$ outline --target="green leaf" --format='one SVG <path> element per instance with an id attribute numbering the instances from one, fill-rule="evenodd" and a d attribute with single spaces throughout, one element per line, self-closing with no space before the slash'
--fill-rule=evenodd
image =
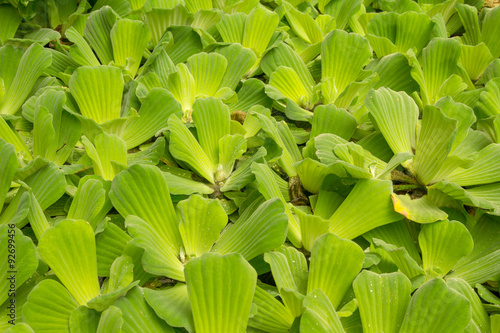
<path id="1" fill-rule="evenodd" d="M 297 53 L 290 47 L 285 44 L 281 44 L 276 47 L 268 51 L 262 60 L 261 67 L 265 74 L 270 77 L 281 65 L 292 69 L 298 77 L 306 92 L 308 93 L 304 95 L 311 97 L 315 82 L 309 70 L 304 62 Z"/>
<path id="2" fill-rule="evenodd" d="M 443 166 L 450 151 L 456 134 L 458 121 L 447 116 L 440 110 L 431 106 L 427 106 L 424 110 L 422 120 L 422 126 L 418 137 L 416 151 L 413 166 L 413 171 L 420 183 L 424 185 L 435 182 L 442 180 L 434 178 Z M 436 124 L 440 124 L 438 127 Z"/>
<path id="3" fill-rule="evenodd" d="M 33 134 L 34 138 L 33 151 L 35 156 L 40 156 L 51 160 L 60 165 L 64 164 L 72 152 L 75 145 L 80 138 L 82 133 L 80 121 L 72 114 L 64 110 L 63 107 L 67 99 L 64 92 L 50 89 L 37 96 L 31 98 L 23 105 L 23 116 L 30 112 L 29 117 L 33 117 L 34 127 Z M 32 99 L 34 103 L 33 109 L 28 111 L 27 105 Z"/>
<path id="4" fill-rule="evenodd" d="M 137 164 L 116 176 L 112 184 L 109 196 L 114 206 L 127 220 L 126 224 L 134 238 L 134 242 L 138 246 L 145 249 L 143 263 L 148 272 L 155 274 L 163 274 L 168 273 L 170 277 L 183 281 L 183 267 L 178 258 L 179 253 L 182 242 L 178 227 L 178 220 L 170 196 L 167 184 L 161 171 L 156 167 Z"/>
<path id="5" fill-rule="evenodd" d="M 228 107 L 223 104 L 220 100 L 212 98 L 208 98 L 206 99 L 198 99 L 193 106 L 193 120 L 197 129 L 198 139 L 200 146 L 214 164 L 219 163 L 219 142 L 225 135 L 230 134 L 230 115 Z"/>
<path id="6" fill-rule="evenodd" d="M 6 195 L 10 188 L 13 179 L 17 169 L 18 164 L 14 146 L 11 144 L 5 142 L 4 140 L 0 139 L 0 178 L 0 207 L 2 207 L 5 201 Z"/>
<path id="7" fill-rule="evenodd" d="M 311 16 L 306 13 L 301 12 L 289 5 L 286 10 L 285 15 L 288 22 L 295 33 L 301 38 L 305 41 L 310 44 L 314 44 L 323 41 L 323 35 L 318 24 Z"/>
<path id="8" fill-rule="evenodd" d="M 284 305 L 265 290 L 257 286 L 255 290 L 255 294 L 253 300 L 253 304 L 257 306 L 257 313 L 252 317 L 249 320 L 248 326 L 268 332 L 277 332 L 275 333 L 287 332 L 292 325 L 294 318 Z"/>
<path id="9" fill-rule="evenodd" d="M 300 152 L 288 126 L 284 121 L 277 123 L 273 117 L 270 118 L 263 114 L 255 113 L 255 115 L 259 118 L 260 124 L 262 128 L 270 138 L 274 140 L 278 146 L 282 148 L 283 152 L 279 161 L 280 165 L 288 175 L 290 177 L 296 176 L 296 170 L 292 165 L 302 159 Z"/>
<path id="10" fill-rule="evenodd" d="M 100 124 L 120 117 L 121 102 L 124 84 L 121 70 L 115 67 L 107 66 L 100 66 L 92 67 L 82 66 L 77 69 L 72 76 L 69 82 L 69 88 L 78 105 L 83 116 L 94 120 Z"/>
<path id="11" fill-rule="evenodd" d="M 115 260 L 112 265 L 110 271 L 110 277 L 103 286 L 102 292 L 105 294 L 111 293 L 124 288 L 131 284 L 133 280 L 133 264 L 132 260 L 129 256 L 123 255 Z"/>
<path id="12" fill-rule="evenodd" d="M 232 111 L 239 110 L 247 112 L 250 108 L 256 105 L 261 105 L 267 108 L 271 107 L 274 101 L 266 95 L 265 90 L 265 85 L 262 81 L 255 79 L 247 79 L 243 84 L 237 95 L 238 102 L 230 105 L 230 110 Z"/>
<path id="13" fill-rule="evenodd" d="M 236 170 L 234 170 L 221 188 L 221 191 L 226 192 L 232 190 L 239 190 L 255 179 L 255 177 L 252 171 L 251 167 L 254 162 L 262 162 L 264 156 L 268 153 L 264 147 L 260 147 L 258 151 L 253 154 L 250 158 L 239 164 Z"/>
<path id="14" fill-rule="evenodd" d="M 42 257 L 52 270 L 73 296 L 80 305 L 85 305 L 91 299 L 95 297 L 99 294 L 99 288 L 97 272 L 97 265 L 94 234 L 92 227 L 86 222 L 81 220 L 65 220 L 60 222 L 54 227 L 46 231 L 39 242 L 38 248 Z"/>
<path id="15" fill-rule="evenodd" d="M 479 44 L 474 46 L 470 45 L 461 45 L 461 49 L 460 62 L 464 67 L 471 80 L 475 81 L 478 80 L 482 73 L 484 72 L 488 65 L 493 59 L 492 55 L 487 47 L 483 42 Z"/>
<path id="16" fill-rule="evenodd" d="M 500 102 L 500 78 L 493 78 L 486 83 L 485 88 L 480 94 L 479 100 L 477 103 L 479 110 L 486 116 L 495 116 L 500 114 L 500 107 L 498 106 Z"/>
<path id="17" fill-rule="evenodd" d="M 105 218 L 105 216 L 112 207 L 108 194 L 111 184 L 110 182 L 103 181 L 102 178 L 91 176 L 86 176 L 80 180 L 79 185 L 68 212 L 67 219 L 81 219 L 89 222 L 91 226 L 95 229 L 100 222 Z"/>
<path id="18" fill-rule="evenodd" d="M 294 209 L 294 212 L 298 219 L 300 224 L 301 233 L 303 246 L 307 251 L 312 251 L 313 245 L 317 239 L 322 235 L 328 232 L 329 225 L 329 221 L 319 216 L 307 214 L 299 209 Z M 316 211 L 314 212 L 317 214 L 319 213 Z"/>
<path id="19" fill-rule="evenodd" d="M 168 238 L 161 234 L 143 219 L 131 215 L 127 218 L 125 223 L 130 233 L 133 237 L 133 244 L 145 250 L 142 262 L 145 270 L 149 273 L 157 275 L 164 275 L 180 281 L 184 281 L 183 270 L 184 267 L 179 259 L 180 248 L 175 248 L 173 244 L 168 242 Z"/>
<path id="20" fill-rule="evenodd" d="M 286 238 L 286 234 L 288 223 L 284 205 L 278 198 L 274 198 L 265 202 L 256 209 L 253 214 L 245 218 L 240 217 L 237 222 L 222 234 L 217 242 L 211 251 L 223 254 L 235 252 L 240 254 L 248 261 L 263 253 L 277 248 L 283 244 Z"/>
<path id="21" fill-rule="evenodd" d="M 98 275 L 103 277 L 109 276 L 111 267 L 116 258 L 120 257 L 124 251 L 127 244 L 131 239 L 129 235 L 114 223 L 108 223 L 106 228 L 96 236 L 96 251 Z"/>
<path id="22" fill-rule="evenodd" d="M 390 197 L 392 190 L 392 185 L 391 181 L 372 179 L 363 179 L 358 181 L 346 199 L 330 218 L 331 223 L 329 231 L 340 237 L 348 239 L 352 239 L 364 233 L 377 227 L 397 221 L 401 219 L 401 215 L 395 212 Z"/>
<path id="23" fill-rule="evenodd" d="M 303 301 L 303 305 L 305 309 L 300 321 L 300 332 L 320 332 L 341 333 L 345 332 L 339 317 L 327 296 L 325 294 L 321 289 L 316 289 L 308 294 Z"/>
<path id="24" fill-rule="evenodd" d="M 288 217 L 288 232 L 287 237 L 295 246 L 299 246 L 301 244 L 300 227 L 287 204 L 283 195 L 280 190 L 279 186 L 274 177 L 271 169 L 266 164 L 254 163 L 251 166 L 252 172 L 255 176 L 258 184 L 258 188 L 266 200 L 278 197 L 285 206 L 285 212 Z"/>
<path id="25" fill-rule="evenodd" d="M 478 9 L 468 4 L 463 4 L 457 3 L 455 7 L 466 32 L 460 37 L 467 45 L 477 45 L 481 37 L 481 32 L 479 24 L 478 15 Z"/>
<path id="26" fill-rule="evenodd" d="M 355 81 L 361 72 L 364 66 L 368 61 L 371 55 L 370 47 L 368 41 L 360 35 L 354 33 L 350 33 L 340 30 L 334 30 L 325 37 L 322 46 L 322 78 L 334 78 L 334 83 L 337 90 L 338 94 L 342 93 L 351 82 Z M 346 45 L 350 45 L 350 47 L 343 47 Z"/>
<path id="27" fill-rule="evenodd" d="M 318 8 L 321 13 L 327 14 L 335 18 L 336 24 L 337 29 L 344 29 L 350 17 L 356 13 L 360 7 L 363 1 L 359 0 L 351 1 L 346 3 L 341 1 L 320 0 L 318 6 Z"/>
<path id="28" fill-rule="evenodd" d="M 22 310 L 23 321 L 27 323 L 37 332 L 48 332 L 52 331 L 63 332 L 70 332 L 70 324 L 69 320 L 71 314 L 79 305 L 66 288 L 57 281 L 51 279 L 47 279 L 38 283 L 29 294 L 28 299 Z"/>
<path id="29" fill-rule="evenodd" d="M 192 195 L 186 200 L 180 201 L 177 206 L 181 214 L 181 221 L 179 225 L 179 231 L 183 242 L 185 253 L 188 258 L 201 256 L 204 253 L 209 251 L 212 246 L 219 237 L 221 232 L 227 224 L 228 219 L 226 214 L 218 201 L 214 200 L 206 199 L 198 195 Z"/>
<path id="30" fill-rule="evenodd" d="M 105 6 L 108 6 L 112 8 L 119 16 L 123 17 L 127 16 L 130 12 L 131 10 L 131 6 L 129 2 L 128 1 L 116 0 L 97 0 L 93 7 L 93 11 L 101 8 Z"/>
<path id="31" fill-rule="evenodd" d="M 392 193 L 391 195 L 395 211 L 401 214 L 410 220 L 419 223 L 431 223 L 442 220 L 445 220 L 448 216 L 445 212 L 438 208 L 436 204 L 427 196 L 424 196 L 420 198 L 411 199 L 410 195 L 399 195 Z"/>
<path id="32" fill-rule="evenodd" d="M 462 279 L 456 278 L 452 279 L 447 279 L 446 281 L 449 287 L 455 290 L 464 296 L 468 299 L 471 305 L 472 315 L 471 324 L 476 325 L 479 331 L 490 331 L 490 321 L 485 309 L 478 295 L 474 290 L 467 282 Z"/>
<path id="33" fill-rule="evenodd" d="M 30 173 L 22 174 L 22 168 L 17 175 L 26 185 L 28 185 L 39 204 L 42 210 L 45 210 L 59 199 L 64 194 L 66 186 L 66 180 L 63 172 L 52 162 L 47 165 L 47 161 L 39 160 L 38 159 L 33 162 L 34 169 Z M 11 219 L 15 216 L 22 197 L 27 190 L 26 188 L 20 188 L 14 198 L 0 216 L 0 224 L 12 222 Z M 24 226 L 28 221 L 24 218 L 20 221 L 16 222 L 18 227 Z M 37 167 L 35 162 L 43 162 L 43 165 Z"/>
<path id="34" fill-rule="evenodd" d="M 18 153 L 28 160 L 32 160 L 33 158 L 31 154 L 30 150 L 24 141 L 19 135 L 6 121 L 1 115 L 0 118 L 0 138 L 7 143 L 12 144 L 15 148 Z M 1 90 L 1 85 L 0 88 Z"/>
<path id="35" fill-rule="evenodd" d="M 499 189 L 497 183 L 471 188 L 467 190 L 456 184 L 443 181 L 432 185 L 431 189 L 436 189 L 461 202 L 464 204 L 488 210 L 491 210 L 495 208 L 496 197 L 496 193 Z"/>
<path id="36" fill-rule="evenodd" d="M 249 71 L 256 62 L 256 56 L 254 52 L 249 49 L 243 47 L 239 44 L 231 44 L 231 45 L 218 48 L 215 52 L 224 56 L 227 61 L 227 67 L 219 87 L 228 87 L 233 90 L 237 87 L 245 73 Z"/>
<path id="37" fill-rule="evenodd" d="M 446 285 L 444 281 L 440 279 L 432 279 L 426 283 L 416 291 L 412 298 L 408 307 L 407 312 L 401 327 L 400 333 L 415 332 L 438 332 L 442 333 L 463 331 L 469 323 L 471 319 L 471 311 L 469 301 L 462 295 Z"/>
<path id="38" fill-rule="evenodd" d="M 279 23 L 279 18 L 278 14 L 269 10 L 262 6 L 256 6 L 246 17 L 244 32 L 241 40 L 241 44 L 255 52 L 258 58 L 261 58 L 268 45 Z"/>
<path id="39" fill-rule="evenodd" d="M 489 48 L 493 58 L 498 58 L 500 55 L 500 47 L 496 41 L 496 37 L 500 31 L 500 10 L 496 7 L 487 12 L 484 16 L 482 23 L 482 32 L 481 41 L 485 43 Z"/>
<path id="40" fill-rule="evenodd" d="M 113 47 L 110 36 L 111 30 L 118 18 L 115 12 L 111 7 L 106 6 L 92 12 L 88 17 L 83 31 L 83 35 L 97 55 L 101 63 L 108 66 L 114 59 L 113 52 Z M 88 64 L 92 66 L 96 64 Z"/>
<path id="41" fill-rule="evenodd" d="M 373 237 L 372 242 L 375 249 L 380 249 L 389 255 L 390 258 L 399 269 L 403 273 L 409 278 L 412 279 L 421 275 L 425 273 L 423 269 L 419 265 L 420 259 L 416 260 L 409 254 L 405 247 L 399 247 L 392 244 L 388 244 L 382 240 Z M 377 252 L 380 253 L 380 251 Z"/>
<path id="42" fill-rule="evenodd" d="M 28 219 L 37 239 L 40 240 L 45 231 L 51 227 L 44 213 L 34 195 L 30 192 L 26 193 L 29 197 L 29 206 Z"/>
<path id="43" fill-rule="evenodd" d="M 146 302 L 144 298 L 143 291 L 140 287 L 134 287 L 127 295 L 126 297 L 121 297 L 115 302 L 114 306 L 121 310 L 123 321 L 122 332 L 154 332 L 163 333 L 163 332 L 174 333 L 173 329 L 157 316 L 153 310 Z"/>
<path id="44" fill-rule="evenodd" d="M 189 332 L 194 332 L 194 324 L 190 301 L 188 295 L 187 285 L 183 283 L 179 283 L 174 286 L 159 290 L 152 290 L 147 288 L 143 289 L 144 295 L 147 302 L 154 310 L 159 317 L 164 320 L 170 325 L 174 327 L 184 327 Z"/>
<path id="45" fill-rule="evenodd" d="M 139 113 L 139 117 L 134 120 L 126 127 L 121 135 L 120 135 L 127 145 L 127 149 L 133 148 L 145 142 L 151 138 L 154 137 L 157 132 L 168 126 L 168 120 L 171 115 L 175 114 L 180 116 L 182 111 L 181 105 L 176 101 L 170 92 L 165 89 L 157 88 L 153 88 L 149 92 L 141 106 Z"/>
<path id="46" fill-rule="evenodd" d="M 291 67 L 279 66 L 271 75 L 269 81 L 269 85 L 278 90 L 279 94 L 273 99 L 281 99 L 288 98 L 300 106 L 307 108 L 311 107 L 311 97 L 312 92 L 303 85 L 298 75 Z"/>
<path id="47" fill-rule="evenodd" d="M 329 133 L 334 134 L 346 140 L 349 140 L 355 132 L 357 125 L 356 119 L 347 111 L 343 109 L 336 108 L 332 103 L 328 105 L 321 105 L 315 108 L 314 111 L 312 122 L 311 136 L 312 138 L 324 133 Z"/>
<path id="48" fill-rule="evenodd" d="M 101 313 L 99 324 L 96 332 L 99 333 L 111 332 L 111 331 L 115 332 L 120 333 L 122 332 L 122 328 L 123 322 L 122 313 L 120 309 L 114 306 L 112 306 Z"/>
<path id="49" fill-rule="evenodd" d="M 16 323 L 15 326 L 12 326 L 5 330 L 4 332 L 9 333 L 34 333 L 33 329 L 27 324 L 22 322 L 20 323 Z"/>
<path id="50" fill-rule="evenodd" d="M 18 229 L 9 224 L 9 226 L 5 225 L 0 225 L 0 245 L 2 246 L 0 255 L 3 259 L 1 266 L 2 269 L 0 289 L 1 294 L 0 299 L 0 303 L 9 302 L 16 297 L 15 295 L 16 291 L 36 270 L 38 266 L 38 260 L 32 240 L 26 236 Z"/>
<path id="51" fill-rule="evenodd" d="M 378 274 L 368 271 L 362 271 L 353 282 L 353 288 L 359 304 L 360 313 L 364 332 L 399 332 L 401 324 L 405 315 L 406 309 L 410 301 L 411 284 L 409 279 L 403 273 Z"/>
<path id="52" fill-rule="evenodd" d="M 433 271 L 442 276 L 448 273 L 456 264 L 461 258 L 466 256 L 472 251 L 473 245 L 473 240 L 466 227 L 458 221 L 445 221 L 437 222 L 430 224 L 424 226 L 419 235 L 419 244 L 422 250 L 423 267 L 429 275 Z"/>
<path id="53" fill-rule="evenodd" d="M 489 215 L 483 215 L 481 218 L 470 231 L 474 244 L 473 250 L 458 262 L 453 269 L 453 272 L 449 274 L 449 278 L 462 278 L 470 284 L 474 285 L 478 283 L 483 283 L 489 280 L 497 280 L 500 274 L 496 268 L 500 260 L 500 244 L 498 241 L 498 237 L 500 230 L 497 218 Z"/>
<path id="54" fill-rule="evenodd" d="M 215 183 L 214 175 L 215 165 L 212 159 L 211 159 L 200 145 L 193 135 L 176 115 L 172 115 L 168 120 L 169 128 L 171 133 L 169 146 L 171 154 L 177 159 L 186 162 L 195 171 L 213 184 Z M 208 144 L 207 140 L 211 137 L 207 131 L 207 138 L 204 142 Z M 229 132 L 229 119 L 227 122 L 227 129 Z M 217 144 L 216 148 L 218 151 L 218 139 Z"/>
<path id="55" fill-rule="evenodd" d="M 171 194 L 176 195 L 190 195 L 195 193 L 204 194 L 212 194 L 215 190 L 207 184 L 202 183 L 186 178 L 182 177 L 166 172 L 165 171 L 164 177 L 169 185 L 169 190 Z"/>
<path id="56" fill-rule="evenodd" d="M 375 66 L 371 69 L 379 75 L 379 80 L 375 83 L 373 88 L 376 89 L 383 87 L 396 91 L 403 91 L 410 95 L 415 91 L 419 90 L 419 87 L 416 81 L 411 77 L 411 68 L 405 55 L 401 53 L 393 53 L 382 58 L 377 62 L 372 62 Z"/>
<path id="57" fill-rule="evenodd" d="M 64 32 L 68 40 L 74 44 L 70 48 L 70 55 L 73 60 L 77 63 L 83 66 L 89 66 L 93 67 L 101 65 L 98 60 L 94 54 L 91 48 L 87 42 L 77 30 L 73 25 Z"/>
<path id="58" fill-rule="evenodd" d="M 28 96 L 31 90 L 35 85 L 37 81 L 47 67 L 49 67 L 52 61 L 51 53 L 47 51 L 41 46 L 35 43 L 30 46 L 23 54 L 19 62 L 19 65 L 15 74 L 11 82 L 3 81 L 5 91 L 0 98 L 0 114 L 14 115 L 20 108 Z M 6 48 L 5 45 L 2 49 Z"/>
<path id="59" fill-rule="evenodd" d="M 371 117 L 375 120 L 377 127 L 383 135 L 386 141 L 395 154 L 406 152 L 412 153 L 416 145 L 416 134 L 417 122 L 419 114 L 418 107 L 411 97 L 404 92 L 398 93 L 386 88 L 379 88 L 378 90 L 369 92 L 365 100 L 365 104 Z"/>
<path id="60" fill-rule="evenodd" d="M 156 45 L 161 41 L 163 36 L 166 34 L 168 27 L 173 26 L 191 25 L 194 19 L 193 15 L 187 11 L 184 6 L 178 5 L 180 6 L 172 6 L 172 8 L 153 8 L 150 10 L 146 11 L 144 20 L 146 24 L 151 31 L 153 44 Z"/>
<path id="61" fill-rule="evenodd" d="M 100 315 L 96 310 L 90 309 L 85 306 L 81 305 L 71 313 L 69 320 L 70 324 L 70 332 L 87 333 L 91 333 L 96 332 L 99 324 Z"/>
<path id="62" fill-rule="evenodd" d="M 0 19 L 3 23 L 3 28 L 0 34 L 0 45 L 6 44 L 7 40 L 14 37 L 15 33 L 19 26 L 22 20 L 22 18 L 14 7 L 9 4 L 4 4 L 0 6 Z"/>
<path id="63" fill-rule="evenodd" d="M 269 264 L 277 287 L 280 291 L 283 297 L 284 302 L 288 309 L 292 310 L 288 301 L 289 299 L 282 293 L 285 291 L 295 292 L 304 296 L 307 292 L 308 267 L 306 259 L 304 255 L 296 249 L 292 247 L 283 246 L 275 250 L 264 254 L 264 260 Z"/>
<path id="64" fill-rule="evenodd" d="M 207 253 L 200 257 L 193 259 L 187 263 L 185 271 L 188 293 L 192 308 L 195 327 L 197 332 L 237 332 L 245 330 L 248 320 L 255 288 L 257 275 L 254 269 L 238 253 L 223 255 Z"/>
<path id="65" fill-rule="evenodd" d="M 494 171 L 495 165 L 498 165 L 498 159 L 500 159 L 500 144 L 491 144 L 479 151 L 479 152 L 472 167 L 466 168 L 458 167 L 446 177 L 446 180 L 457 184 L 461 186 L 476 185 L 486 184 L 499 181 L 500 177 Z"/>
<path id="66" fill-rule="evenodd" d="M 192 56 L 187 60 L 187 64 L 196 84 L 195 96 L 203 98 L 204 97 L 214 96 L 219 88 L 221 82 L 227 67 L 228 63 L 225 57 L 216 53 L 212 53 L 208 54 L 203 52 Z"/>
<path id="67" fill-rule="evenodd" d="M 138 280 L 131 283 L 133 276 L 133 264 L 131 263 L 132 259 L 127 256 L 123 256 L 116 259 L 111 268 L 110 277 L 105 282 L 104 289 L 106 289 L 109 284 L 113 284 L 112 288 L 118 288 L 114 290 L 103 290 L 103 294 L 96 297 L 88 302 L 88 307 L 99 311 L 103 311 L 110 307 L 115 301 L 121 297 L 126 295 L 128 291 L 137 285 L 140 281 Z M 122 275 L 116 278 L 117 274 Z"/>
<path id="68" fill-rule="evenodd" d="M 223 41 L 227 43 L 241 43 L 243 36 L 245 23 L 247 15 L 245 13 L 235 12 L 236 13 L 222 15 L 220 21 L 215 25 Z"/>
<path id="69" fill-rule="evenodd" d="M 126 144 L 121 138 L 114 134 L 107 134 L 103 132 L 94 137 L 94 145 L 85 137 L 82 138 L 82 142 L 86 149 L 88 156 L 91 158 L 94 171 L 95 174 L 100 176 L 105 180 L 112 180 L 120 170 L 122 166 L 127 166 L 127 155 Z"/>
<path id="70" fill-rule="evenodd" d="M 148 29 L 143 22 L 134 20 L 122 19 L 116 22 L 110 32 L 111 43 L 113 48 L 114 61 L 116 66 L 124 67 L 131 77 L 134 77 L 141 63 L 141 60 L 146 47 L 151 38 L 151 35 Z"/>
<path id="71" fill-rule="evenodd" d="M 433 104 L 442 96 L 440 92 L 449 78 L 457 72 L 457 64 L 460 57 L 461 50 L 460 45 L 457 41 L 453 39 L 435 38 L 422 50 L 422 71 L 418 62 L 413 56 L 410 56 L 410 64 L 413 68 L 412 73 L 413 78 L 418 82 L 421 88 L 421 95 L 424 105 Z"/>
<path id="72" fill-rule="evenodd" d="M 447 116 L 458 121 L 457 126 L 457 132 L 451 148 L 451 154 L 455 154 L 456 149 L 464 140 L 471 131 L 470 128 L 472 124 L 476 121 L 476 117 L 473 110 L 469 107 L 461 103 L 455 103 L 451 97 L 447 96 L 448 97 L 441 98 L 435 105 Z M 477 149 L 480 150 L 479 146 Z"/>
<path id="73" fill-rule="evenodd" d="M 328 233 L 317 239 L 313 246 L 311 254 L 310 270 L 307 288 L 308 294 L 319 287 L 328 297 L 334 308 L 338 307 L 341 301 L 351 285 L 352 282 L 362 268 L 364 258 L 364 254 L 361 248 L 355 243 L 345 239 L 341 239 L 335 235 Z"/>

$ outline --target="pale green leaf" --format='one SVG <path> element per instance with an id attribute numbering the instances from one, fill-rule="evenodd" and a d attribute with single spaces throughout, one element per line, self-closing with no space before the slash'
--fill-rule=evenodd
<path id="1" fill-rule="evenodd" d="M 111 43 L 113 48 L 114 61 L 115 65 L 122 67 L 133 77 L 135 76 L 140 65 L 143 54 L 148 43 L 151 38 L 151 35 L 148 29 L 143 22 L 134 20 L 122 19 L 116 22 L 110 32 Z"/>
<path id="2" fill-rule="evenodd" d="M 308 294 L 303 301 L 303 305 L 305 309 L 304 313 L 301 318 L 300 325 L 300 332 L 311 333 L 313 332 L 318 333 L 322 332 L 327 333 L 341 333 L 346 332 L 337 313 L 325 293 L 320 289 L 316 289 Z"/>
<path id="3" fill-rule="evenodd" d="M 212 249 L 213 252 L 224 254 L 234 252 L 241 254 L 246 260 L 250 260 L 263 253 L 274 249 L 282 245 L 286 238 L 286 234 L 288 223 L 284 205 L 278 198 L 274 198 L 265 202 L 256 209 L 253 214 L 244 219 L 240 217 L 235 225 L 228 228 L 220 237 Z"/>
<path id="4" fill-rule="evenodd" d="M 179 225 L 179 231 L 182 238 L 185 252 L 188 258 L 195 256 L 200 256 L 204 253 L 209 251 L 212 246 L 219 237 L 221 232 L 228 222 L 228 218 L 220 204 L 215 200 L 206 199 L 198 195 L 192 195 L 189 199 L 179 202 L 177 207 L 181 214 L 181 221 Z"/>
<path id="5" fill-rule="evenodd" d="M 429 275 L 432 275 L 432 270 L 442 276 L 448 273 L 456 264 L 461 258 L 466 256 L 472 251 L 473 245 L 473 240 L 469 232 L 465 226 L 459 222 L 447 220 L 425 225 L 422 229 L 419 235 L 419 244 L 422 250 L 423 267 Z"/>
<path id="6" fill-rule="evenodd" d="M 255 290 L 255 294 L 253 300 L 253 304 L 257 306 L 257 313 L 249 319 L 248 326 L 268 332 L 279 333 L 287 333 L 292 324 L 294 318 L 284 305 L 265 290 L 257 286 Z"/>
<path id="7" fill-rule="evenodd" d="M 225 57 L 216 53 L 198 53 L 198 54 L 191 56 L 187 61 L 188 66 L 196 84 L 195 96 L 203 98 L 205 97 L 214 96 L 219 88 L 228 64 L 228 63 Z"/>
<path id="8" fill-rule="evenodd" d="M 146 303 L 142 289 L 138 287 L 134 287 L 127 295 L 126 297 L 122 297 L 117 300 L 114 305 L 121 310 L 123 321 L 122 332 L 130 332 L 145 333 L 149 332 L 168 333 L 174 333 L 173 329 L 157 316 L 151 307 Z"/>
<path id="9" fill-rule="evenodd" d="M 419 113 L 417 105 L 410 96 L 403 92 L 398 93 L 389 89 L 381 88 L 380 89 L 370 92 L 365 99 L 365 104 L 371 115 L 375 121 L 378 128 L 395 154 L 406 152 L 412 153 L 416 145 L 416 130 Z"/>
<path id="10" fill-rule="evenodd" d="M 83 116 L 94 120 L 100 124 L 113 119 L 120 118 L 121 103 L 124 83 L 121 70 L 115 67 L 107 66 L 102 66 L 90 67 L 84 66 L 78 68 L 72 76 L 69 82 L 69 88 L 78 105 Z"/>
<path id="11" fill-rule="evenodd" d="M 471 319 L 471 310 L 469 301 L 462 295 L 446 285 L 444 281 L 440 279 L 432 279 L 426 283 L 416 291 L 411 300 L 400 331 L 401 333 L 414 332 L 423 332 L 450 333 L 463 331 L 469 323 Z"/>
<path id="12" fill-rule="evenodd" d="M 456 134 L 458 121 L 445 115 L 441 110 L 431 106 L 427 106 L 424 110 L 422 120 L 422 126 L 418 137 L 416 151 L 413 166 L 413 171 L 420 183 L 425 185 L 429 183 L 438 181 L 442 179 L 435 179 L 435 177 L 443 166 L 452 146 Z"/>
<path id="13" fill-rule="evenodd" d="M 81 220 L 65 220 L 58 223 L 55 227 L 51 228 L 45 232 L 39 242 L 38 248 L 42 257 L 59 279 L 66 287 L 80 305 L 85 305 L 91 299 L 95 297 L 99 294 L 99 288 L 97 272 L 97 265 L 94 234 L 92 227 L 86 222 Z"/>
<path id="14" fill-rule="evenodd" d="M 340 30 L 334 30 L 325 37 L 322 46 L 322 78 L 330 77 L 335 79 L 335 86 L 339 94 L 344 91 L 347 86 L 352 82 L 356 80 L 364 66 L 368 61 L 371 55 L 370 47 L 368 41 L 360 35 L 354 33 L 350 33 Z M 350 45 L 350 47 L 343 47 L 346 45 Z"/>
<path id="15" fill-rule="evenodd" d="M 19 62 L 19 66 L 15 75 L 10 83 L 3 81 L 5 91 L 0 98 L 0 114 L 5 114 L 12 115 L 16 113 L 25 101 L 35 84 L 46 68 L 50 66 L 52 60 L 51 53 L 47 51 L 41 46 L 35 43 L 30 46 L 23 54 Z M 2 79 L 4 76 L 2 72 Z"/>
<path id="16" fill-rule="evenodd" d="M 467 282 L 462 279 L 458 278 L 446 279 L 448 286 L 455 290 L 467 298 L 471 304 L 472 314 L 471 324 L 476 325 L 479 331 L 490 331 L 490 320 L 482 303 L 478 295 L 474 290 Z"/>
<path id="17" fill-rule="evenodd" d="M 100 61 L 104 65 L 108 65 L 114 60 L 113 52 L 113 48 L 110 36 L 111 29 L 117 20 L 117 16 L 111 7 L 106 6 L 92 12 L 88 17 L 83 31 L 83 35 L 97 55 Z M 95 66 L 95 64 L 89 64 L 87 65 Z"/>
<path id="18" fill-rule="evenodd" d="M 29 295 L 28 300 L 22 310 L 23 321 L 27 323 L 37 332 L 70 332 L 69 320 L 71 314 L 79 305 L 66 288 L 57 281 L 51 279 L 47 279 L 38 283 Z"/>
<path id="19" fill-rule="evenodd" d="M 185 271 L 188 293 L 192 308 L 194 323 L 197 332 L 237 332 L 244 331 L 247 325 L 256 283 L 257 274 L 253 268 L 245 261 L 241 255 L 235 253 L 223 255 L 207 253 L 201 257 L 193 259 L 187 263 Z"/>
<path id="20" fill-rule="evenodd" d="M 397 221 L 401 219 L 401 215 L 395 212 L 393 206 L 390 196 L 392 192 L 392 184 L 390 181 L 373 179 L 363 179 L 358 181 L 346 199 L 330 218 L 331 223 L 329 231 L 343 238 L 352 239 L 364 233 L 377 227 Z"/>
<path id="21" fill-rule="evenodd" d="M 279 18 L 278 14 L 269 10 L 262 6 L 257 6 L 250 12 L 246 18 L 244 32 L 241 41 L 242 45 L 254 51 L 258 57 L 262 56 L 268 45 L 274 32 L 277 27 L 279 22 Z"/>
<path id="22" fill-rule="evenodd" d="M 353 281 L 353 288 L 357 299 L 359 303 L 360 314 L 363 325 L 363 332 L 399 332 L 400 327 L 410 300 L 411 284 L 409 279 L 403 273 L 378 274 L 368 271 L 364 271 Z"/>
<path id="23" fill-rule="evenodd" d="M 152 290 L 147 288 L 143 289 L 144 295 L 146 300 L 160 318 L 165 320 L 170 325 L 174 327 L 183 327 L 190 332 L 194 332 L 194 325 L 190 301 L 188 295 L 188 290 L 186 284 L 182 283 L 179 283 L 174 286 L 159 290 Z"/>
<path id="24" fill-rule="evenodd" d="M 307 288 L 308 294 L 318 288 L 325 293 L 334 308 L 336 308 L 340 305 L 341 301 L 361 269 L 363 264 L 364 254 L 361 248 L 355 243 L 349 240 L 339 238 L 333 234 L 327 233 L 316 240 L 311 253 L 309 278 Z"/>
<path id="25" fill-rule="evenodd" d="M 172 115 L 168 121 L 170 132 L 171 132 L 169 149 L 171 154 L 177 159 L 186 162 L 195 171 L 206 179 L 211 183 L 215 183 L 214 175 L 215 165 L 212 159 L 211 159 L 200 145 L 193 135 L 176 115 Z M 216 146 L 218 150 L 218 140 Z M 229 119 L 227 122 L 229 128 Z"/>

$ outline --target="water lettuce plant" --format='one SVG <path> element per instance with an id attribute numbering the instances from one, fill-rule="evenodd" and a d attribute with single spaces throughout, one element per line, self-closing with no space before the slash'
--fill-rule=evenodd
<path id="1" fill-rule="evenodd" d="M 204 332 L 209 333 L 232 332 L 368 332 L 419 333 L 500 332 L 500 6 L 493 1 L 475 0 L 248 0 L 68 0 L 64 1 L 0 0 L 0 268 L 0 329 L 5 332 Z"/>

